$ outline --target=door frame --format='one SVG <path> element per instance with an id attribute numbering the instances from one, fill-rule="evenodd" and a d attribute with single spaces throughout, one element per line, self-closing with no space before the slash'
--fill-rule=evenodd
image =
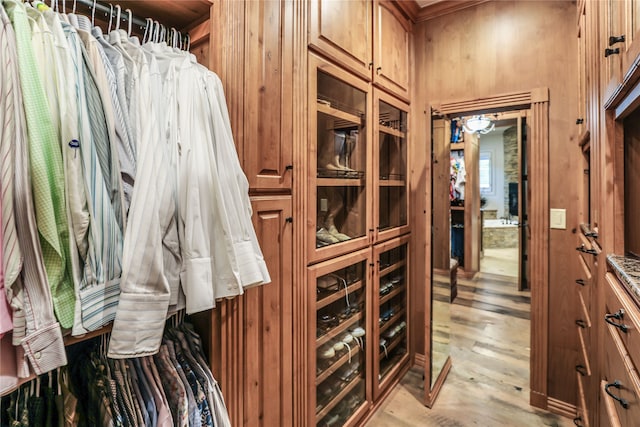
<path id="1" fill-rule="evenodd" d="M 529 252 L 529 280 L 531 295 L 530 403 L 534 407 L 547 409 L 548 377 L 548 338 L 549 254 L 549 88 L 544 87 L 475 99 L 434 104 L 433 110 L 439 114 L 453 116 L 519 110 L 529 110 L 527 123 L 531 132 L 527 134 L 529 192 L 531 202 L 528 208 L 528 221 L 530 233 Z M 425 301 L 428 309 L 424 316 L 430 316 L 431 301 Z M 429 342 L 429 336 L 425 336 L 425 343 Z M 431 298 L 431 293 L 427 291 L 427 298 Z M 424 387 L 428 393 L 430 387 Z M 430 364 L 425 363 L 425 368 Z M 428 326 L 429 321 L 425 319 Z"/>

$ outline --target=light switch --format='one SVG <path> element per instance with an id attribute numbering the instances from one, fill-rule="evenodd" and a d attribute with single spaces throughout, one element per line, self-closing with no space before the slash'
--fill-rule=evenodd
<path id="1" fill-rule="evenodd" d="M 550 209 L 550 229 L 566 229 L 566 209 Z"/>
<path id="2" fill-rule="evenodd" d="M 324 198 L 321 198 L 320 201 L 320 211 L 322 212 L 326 212 L 328 209 L 328 199 Z"/>

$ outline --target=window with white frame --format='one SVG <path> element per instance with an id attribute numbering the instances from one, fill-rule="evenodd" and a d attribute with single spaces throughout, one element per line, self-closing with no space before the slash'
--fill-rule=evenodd
<path id="1" fill-rule="evenodd" d="M 493 182 L 492 175 L 493 177 L 491 152 L 480 152 L 479 165 L 479 176 L 480 190 L 481 194 L 487 194 L 493 192 Z"/>

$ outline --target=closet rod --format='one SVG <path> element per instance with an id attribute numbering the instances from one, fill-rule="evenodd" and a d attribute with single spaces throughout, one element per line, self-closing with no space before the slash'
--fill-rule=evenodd
<path id="1" fill-rule="evenodd" d="M 110 8 L 108 3 L 96 2 L 92 0 L 76 0 L 76 3 L 80 4 L 87 7 L 91 10 L 95 6 L 96 12 L 104 13 L 104 16 L 108 18 L 110 14 L 115 17 L 116 9 L 114 3 L 113 8 Z M 132 24 L 136 25 L 142 30 L 144 30 L 146 26 L 146 22 L 144 18 L 142 18 L 132 15 Z M 126 22 L 129 18 L 129 16 L 123 8 L 121 12 L 121 16 L 122 22 Z"/>

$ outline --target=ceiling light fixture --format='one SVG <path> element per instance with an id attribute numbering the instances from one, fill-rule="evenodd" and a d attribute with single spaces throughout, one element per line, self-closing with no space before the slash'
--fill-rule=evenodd
<path id="1" fill-rule="evenodd" d="M 473 116 L 464 120 L 464 127 L 466 132 L 471 133 L 476 133 L 485 134 L 491 131 L 495 128 L 495 123 L 489 118 L 482 115 L 477 116 Z"/>

